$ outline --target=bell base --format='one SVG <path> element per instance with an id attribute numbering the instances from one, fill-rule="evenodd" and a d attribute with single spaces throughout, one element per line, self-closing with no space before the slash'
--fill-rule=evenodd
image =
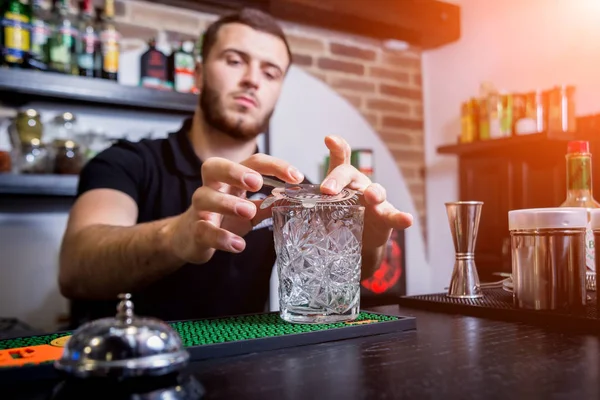
<path id="1" fill-rule="evenodd" d="M 54 362 L 55 368 L 64 373 L 79 378 L 103 377 L 122 378 L 126 378 L 146 376 L 160 376 L 169 374 L 182 369 L 187 365 L 189 358 L 189 354 L 185 349 L 178 352 L 170 354 L 158 354 L 143 357 L 110 361 L 83 359 L 74 359 L 62 357 Z"/>

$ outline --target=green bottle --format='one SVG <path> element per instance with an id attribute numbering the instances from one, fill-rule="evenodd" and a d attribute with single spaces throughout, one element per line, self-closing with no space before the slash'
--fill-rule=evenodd
<path id="1" fill-rule="evenodd" d="M 25 4 L 18 0 L 5 0 L 0 17 L 2 20 L 2 33 L 4 61 L 8 66 L 15 67 L 20 67 L 24 64 L 27 54 L 30 49 L 30 25 L 31 19 L 30 8 Z"/>
<path id="2" fill-rule="evenodd" d="M 67 0 L 57 0 L 54 4 L 54 27 L 50 40 L 49 51 L 50 69 L 59 72 L 67 74 L 77 74 L 76 51 L 76 42 L 78 34 L 76 27 L 69 15 L 69 8 Z"/>

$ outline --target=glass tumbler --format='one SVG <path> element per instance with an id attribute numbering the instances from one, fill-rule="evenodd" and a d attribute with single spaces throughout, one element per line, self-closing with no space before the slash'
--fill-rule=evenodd
<path id="1" fill-rule="evenodd" d="M 275 246 L 279 279 L 280 317 L 286 321 L 296 323 L 330 323 L 354 320 L 360 313 L 360 288 L 362 237 L 364 222 L 364 206 L 344 202 L 330 202 L 322 203 L 311 201 L 307 203 L 290 201 L 272 207 Z"/>

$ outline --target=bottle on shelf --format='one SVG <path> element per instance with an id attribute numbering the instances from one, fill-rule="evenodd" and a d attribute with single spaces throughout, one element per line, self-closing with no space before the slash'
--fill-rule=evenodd
<path id="1" fill-rule="evenodd" d="M 184 41 L 172 52 L 168 59 L 169 80 L 175 91 L 182 93 L 192 93 L 195 86 L 194 77 L 195 61 L 193 53 L 194 47 L 194 43 L 190 41 Z"/>
<path id="2" fill-rule="evenodd" d="M 83 0 L 80 7 L 79 36 L 77 43 L 77 59 L 79 74 L 80 76 L 93 77 L 97 76 L 101 73 L 95 69 L 99 66 L 98 60 L 100 56 L 98 49 L 99 36 L 98 36 L 94 22 L 94 10 L 92 0 Z"/>
<path id="3" fill-rule="evenodd" d="M 103 79 L 118 81 L 119 59 L 119 52 L 120 54 L 119 44 L 120 38 L 114 22 L 114 0 L 106 0 L 105 3 L 104 13 L 102 17 L 102 27 L 100 35 L 102 50 L 102 70 L 101 75 Z"/>
<path id="4" fill-rule="evenodd" d="M 374 181 L 374 158 L 372 149 L 353 149 L 351 153 L 351 164 L 357 169 L 365 175 L 371 180 Z"/>
<path id="5" fill-rule="evenodd" d="M 0 5 L 0 17 L 2 29 L 2 42 L 4 63 L 10 67 L 15 67 L 19 68 L 24 66 L 28 52 L 30 51 L 31 13 L 31 9 L 24 1 L 18 0 L 4 0 Z"/>
<path id="6" fill-rule="evenodd" d="M 600 208 L 600 204 L 593 198 L 592 183 L 592 157 L 589 147 L 589 142 L 585 141 L 569 141 L 566 156 L 566 171 L 567 193 L 566 200 L 559 206 L 564 207 L 585 207 L 588 211 L 588 221 L 591 209 Z M 591 283 L 595 282 L 595 261 L 594 236 L 589 224 L 586 235 L 586 255 L 587 277 L 586 281 L 589 289 Z"/>
<path id="7" fill-rule="evenodd" d="M 156 48 L 156 40 L 153 38 L 148 41 L 148 49 L 140 56 L 140 86 L 155 89 L 170 89 L 168 82 L 168 71 L 167 56 L 162 52 Z"/>
<path id="8" fill-rule="evenodd" d="M 103 7 L 94 7 L 95 12 L 94 25 L 98 40 L 96 41 L 95 48 L 96 57 L 95 58 L 95 63 L 94 67 L 95 73 L 94 77 L 98 78 L 102 78 L 103 63 L 102 46 L 102 41 L 100 36 L 102 29 L 103 24 L 102 20 L 104 13 Z"/>
<path id="9" fill-rule="evenodd" d="M 44 0 L 32 0 L 31 35 L 31 43 L 30 47 L 31 57 L 29 62 L 32 67 L 37 69 L 46 70 L 50 63 L 49 45 L 51 33 L 50 18 L 49 12 L 44 6 Z"/>
<path id="10" fill-rule="evenodd" d="M 8 130 L 4 131 L 0 131 L 0 173 L 9 173 L 13 171 L 13 158 L 16 152 L 11 144 L 9 139 Z"/>
<path id="11" fill-rule="evenodd" d="M 0 67 L 1 67 L 5 66 L 5 62 L 4 41 L 4 23 L 3 25 L 4 19 L 4 12 L 5 0 L 0 0 Z"/>
<path id="12" fill-rule="evenodd" d="M 196 62 L 202 62 L 202 48 L 203 44 L 204 36 L 202 33 L 198 38 L 194 44 L 194 48 L 193 52 L 194 56 Z"/>
<path id="13" fill-rule="evenodd" d="M 70 12 L 68 0 L 55 0 L 53 14 L 54 12 L 54 24 L 49 46 L 50 62 L 50 69 L 54 71 L 69 74 L 77 75 L 76 43 L 78 36 L 78 32 Z"/>

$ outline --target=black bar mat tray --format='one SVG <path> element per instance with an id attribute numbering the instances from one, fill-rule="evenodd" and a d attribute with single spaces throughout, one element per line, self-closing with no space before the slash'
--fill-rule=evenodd
<path id="1" fill-rule="evenodd" d="M 543 326 L 584 333 L 600 333 L 600 320 L 597 309 L 596 300 L 596 292 L 587 292 L 587 303 L 584 310 L 575 314 L 560 310 L 532 310 L 520 309 L 513 305 L 513 294 L 501 288 L 483 289 L 484 297 L 479 299 L 460 299 L 447 297 L 445 293 L 439 293 L 401 297 L 397 302 L 401 306 L 415 308 L 430 311 L 466 315 L 515 322 L 520 322 L 543 325 Z"/>
<path id="2" fill-rule="evenodd" d="M 170 322 L 171 327 L 181 335 L 183 344 L 190 354 L 190 361 L 196 361 L 279 349 L 326 342 L 416 329 L 416 317 L 395 316 L 363 311 L 355 321 L 326 324 L 293 324 L 283 321 L 277 312 L 208 319 Z M 59 376 L 53 368 L 53 360 L 15 367 L 0 367 L 0 382 L 15 379 L 32 379 L 51 378 Z M 65 331 L 48 335 L 32 336 L 0 340 L 0 356 L 4 350 L 49 345 L 62 337 L 69 337 L 73 332 Z"/>

